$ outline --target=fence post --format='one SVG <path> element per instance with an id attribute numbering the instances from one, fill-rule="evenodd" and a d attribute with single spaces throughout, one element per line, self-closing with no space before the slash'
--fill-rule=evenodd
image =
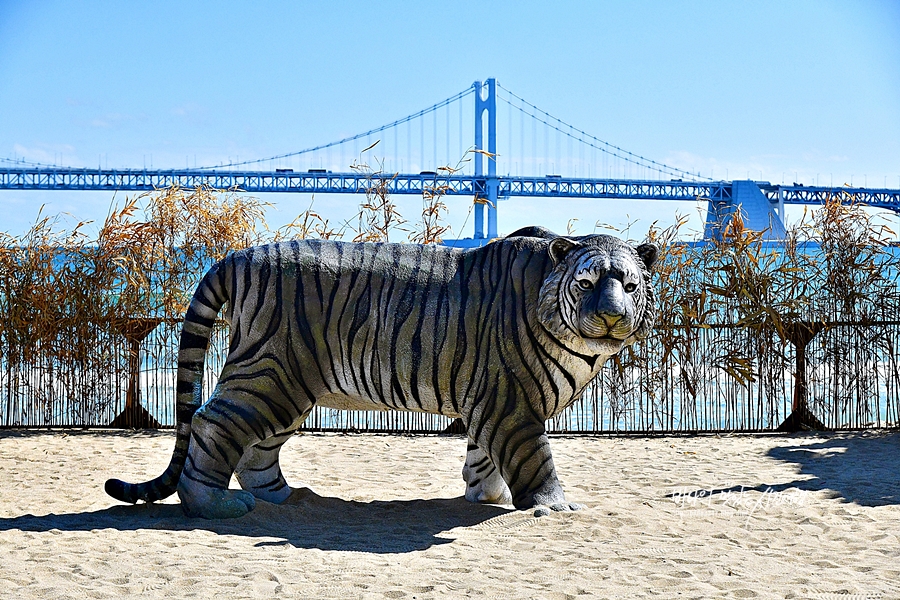
<path id="1" fill-rule="evenodd" d="M 825 323 L 817 322 L 798 321 L 785 324 L 784 333 L 788 340 L 795 348 L 795 381 L 792 404 L 792 412 L 776 430 L 781 432 L 816 431 L 822 431 L 828 428 L 810 411 L 808 404 L 808 390 L 806 368 L 806 349 L 811 340 L 825 327 Z"/>
<path id="2" fill-rule="evenodd" d="M 161 425 L 142 405 L 140 399 L 140 344 L 163 320 L 156 318 L 137 318 L 135 319 L 117 319 L 112 321 L 111 325 L 113 330 L 124 337 L 128 344 L 129 376 L 129 382 L 126 394 L 126 402 L 123 410 L 108 426 L 118 428 L 149 429 L 160 429 Z"/>

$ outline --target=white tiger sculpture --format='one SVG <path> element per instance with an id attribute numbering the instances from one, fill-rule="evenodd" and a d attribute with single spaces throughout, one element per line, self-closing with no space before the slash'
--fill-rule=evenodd
<path id="1" fill-rule="evenodd" d="M 255 498 L 279 503 L 292 493 L 279 467 L 279 450 L 316 405 L 341 409 L 422 411 L 463 419 L 470 442 L 463 474 L 468 501 L 512 503 L 519 509 L 576 510 L 582 506 L 567 501 L 557 477 L 543 423 L 574 403 L 608 358 L 649 333 L 656 315 L 649 272 L 659 253 L 653 243 L 633 247 L 609 235 L 562 238 L 540 227 L 529 227 L 475 250 L 405 244 L 346 243 L 317 240 L 295 241 L 250 248 L 230 255 L 210 269 L 195 292 L 184 320 L 179 350 L 175 450 L 165 473 L 151 481 L 135 485 L 112 479 L 104 487 L 110 495 L 125 502 L 156 501 L 177 491 L 186 515 L 213 518 L 239 517 L 255 507 Z M 229 351 L 216 388 L 207 401 L 201 396 L 203 363 L 214 321 L 224 305 L 231 336 Z M 226 489 L 233 472 L 243 490 Z"/>

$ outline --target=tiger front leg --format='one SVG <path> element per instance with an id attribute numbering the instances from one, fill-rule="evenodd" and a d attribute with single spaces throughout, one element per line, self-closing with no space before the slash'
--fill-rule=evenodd
<path id="1" fill-rule="evenodd" d="M 573 511 L 583 509 L 583 505 L 567 501 L 557 476 L 551 453 L 548 439 L 542 424 L 536 422 L 519 420 L 509 416 L 501 421 L 495 432 L 486 426 L 477 438 L 477 445 L 490 456 L 492 462 L 497 465 L 511 493 L 513 505 L 519 510 L 537 508 L 534 515 L 541 516 L 553 511 Z"/>
<path id="2" fill-rule="evenodd" d="M 493 463 L 489 456 L 482 451 L 473 440 L 469 437 L 466 459 L 462 471 L 462 476 L 467 485 L 465 496 L 466 500 L 476 503 L 503 504 L 512 504 L 512 495 L 498 468 Z"/>

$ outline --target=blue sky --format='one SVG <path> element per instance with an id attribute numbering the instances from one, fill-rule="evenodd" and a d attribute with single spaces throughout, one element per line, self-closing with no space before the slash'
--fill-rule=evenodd
<path id="1" fill-rule="evenodd" d="M 0 0 L 0 156 L 76 166 L 171 167 L 271 156 L 339 139 L 413 113 L 488 77 L 544 109 L 602 139 L 650 158 L 718 178 L 749 178 L 773 181 L 900 187 L 900 1 L 789 2 L 455 2 L 451 3 L 231 2 L 72 2 Z M 597 220 L 619 225 L 637 218 L 636 231 L 655 221 L 672 222 L 677 211 L 690 215 L 695 229 L 703 225 L 694 205 L 660 202 L 510 200 L 500 204 L 500 233 L 536 222 L 563 231 L 569 218 L 577 218 L 576 231 L 586 234 Z M 0 230 L 19 233 L 33 221 L 41 204 L 50 212 L 67 211 L 79 219 L 102 219 L 114 198 L 106 193 L 0 191 Z M 308 207 L 310 197 L 276 195 L 269 218 L 276 226 Z M 352 215 L 358 197 L 316 197 L 316 210 L 336 221 Z M 467 200 L 452 199 L 449 220 L 464 235 L 472 235 Z M 399 198 L 408 217 L 417 210 L 414 199 Z"/>

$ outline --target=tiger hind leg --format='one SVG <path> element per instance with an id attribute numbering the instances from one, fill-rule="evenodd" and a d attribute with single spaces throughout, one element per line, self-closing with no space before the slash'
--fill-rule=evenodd
<path id="1" fill-rule="evenodd" d="M 466 500 L 477 503 L 504 504 L 512 504 L 512 496 L 508 487 L 502 476 L 489 457 L 469 437 L 466 459 L 462 472 L 463 479 L 467 484 L 465 496 Z"/>
<path id="2" fill-rule="evenodd" d="M 256 503 L 253 493 L 243 490 L 228 489 L 231 477 L 247 449 L 268 438 L 275 432 L 287 430 L 288 425 L 280 425 L 273 412 L 274 402 L 255 393 L 241 390 L 242 382 L 230 383 L 221 380 L 209 401 L 196 411 L 191 422 L 192 429 L 186 462 L 177 489 L 185 515 L 212 519 L 241 517 L 254 508 Z M 274 387 L 256 379 L 253 387 L 271 392 Z"/>
<path id="3" fill-rule="evenodd" d="M 283 475 L 279 461 L 280 450 L 284 444 L 304 422 L 310 411 L 311 407 L 286 430 L 263 440 L 245 451 L 235 470 L 236 478 L 243 489 L 253 494 L 254 498 L 277 504 L 284 502 L 291 494 L 293 490 L 288 484 Z"/>
<path id="4" fill-rule="evenodd" d="M 209 407 L 217 403 L 213 400 L 199 409 L 192 419 L 192 429 L 187 460 L 176 489 L 184 512 L 188 517 L 200 517 L 210 519 L 241 517 L 255 507 L 255 498 L 250 492 L 227 489 L 235 466 L 242 455 L 242 444 L 232 438 L 226 428 L 211 418 Z"/>

